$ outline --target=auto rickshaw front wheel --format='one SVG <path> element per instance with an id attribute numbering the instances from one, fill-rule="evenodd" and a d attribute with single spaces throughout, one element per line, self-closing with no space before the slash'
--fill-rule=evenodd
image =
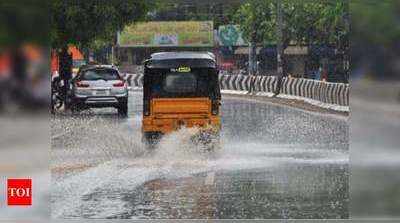
<path id="1" fill-rule="evenodd" d="M 143 132 L 142 135 L 142 141 L 145 145 L 147 149 L 154 149 L 156 145 L 160 142 L 162 135 L 162 133 L 158 132 Z"/>
<path id="2" fill-rule="evenodd" d="M 194 135 L 193 135 L 191 139 L 194 144 L 204 147 L 205 150 L 208 151 L 215 151 L 220 149 L 221 147 L 220 136 L 219 132 L 201 131 L 200 132 Z"/>

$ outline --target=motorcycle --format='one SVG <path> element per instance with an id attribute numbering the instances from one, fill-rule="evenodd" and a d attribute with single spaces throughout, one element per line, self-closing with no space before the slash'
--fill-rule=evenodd
<path id="1" fill-rule="evenodd" d="M 51 114 L 55 114 L 55 112 L 61 110 L 61 109 L 65 103 L 64 101 L 63 90 L 62 91 L 63 86 L 63 82 L 60 77 L 56 77 L 52 80 L 51 87 Z"/>

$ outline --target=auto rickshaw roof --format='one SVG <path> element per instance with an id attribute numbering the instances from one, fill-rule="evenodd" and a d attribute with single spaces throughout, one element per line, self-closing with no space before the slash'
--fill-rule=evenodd
<path id="1" fill-rule="evenodd" d="M 151 56 L 150 60 L 164 60 L 183 59 L 203 59 L 215 61 L 215 55 L 210 52 L 191 52 L 187 51 L 185 52 L 163 52 L 155 53 L 151 54 Z"/>
<path id="2" fill-rule="evenodd" d="M 155 53 L 151 54 L 151 59 L 146 60 L 144 64 L 146 68 L 155 69 L 153 68 L 164 69 L 170 68 L 173 69 L 178 69 L 179 67 L 202 68 L 209 68 L 216 69 L 216 62 L 215 57 L 212 53 L 206 52 L 161 52 L 159 53 Z"/>

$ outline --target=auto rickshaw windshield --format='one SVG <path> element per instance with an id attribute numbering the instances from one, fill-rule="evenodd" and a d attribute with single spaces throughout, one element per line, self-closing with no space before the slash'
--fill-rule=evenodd
<path id="1" fill-rule="evenodd" d="M 196 97 L 202 97 L 219 98 L 219 91 L 218 78 L 215 69 L 207 68 L 196 68 L 188 72 L 181 72 L 171 71 L 171 69 L 149 69 L 148 73 L 145 77 L 144 85 L 145 91 L 151 98 Z"/>

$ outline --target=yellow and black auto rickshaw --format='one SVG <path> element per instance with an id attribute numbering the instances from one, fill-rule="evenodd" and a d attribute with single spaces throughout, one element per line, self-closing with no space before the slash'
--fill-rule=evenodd
<path id="1" fill-rule="evenodd" d="M 219 143 L 219 134 L 221 126 L 220 115 L 221 95 L 218 80 L 218 73 L 215 58 L 212 53 L 189 52 L 164 52 L 152 54 L 150 59 L 146 60 L 144 66 L 143 93 L 143 117 L 142 124 L 143 138 L 147 144 L 153 145 L 158 142 L 162 135 L 170 133 L 183 127 L 189 128 L 194 127 L 199 129 L 198 133 L 194 138 L 199 139 L 200 142 L 208 144 L 212 142 L 212 149 L 215 145 L 215 141 Z"/>

